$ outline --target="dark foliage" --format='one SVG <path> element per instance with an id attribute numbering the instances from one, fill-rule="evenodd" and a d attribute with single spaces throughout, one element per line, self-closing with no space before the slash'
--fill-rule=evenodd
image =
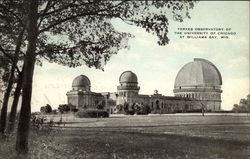
<path id="1" fill-rule="evenodd" d="M 76 113 L 77 118 L 78 117 L 83 118 L 107 118 L 109 117 L 109 113 L 108 112 L 104 110 L 94 109 L 82 109 L 80 110 Z"/>
<path id="2" fill-rule="evenodd" d="M 40 112 L 47 114 L 52 112 L 52 108 L 48 103 L 46 106 L 42 106 L 40 109 Z"/>
<path id="3" fill-rule="evenodd" d="M 150 113 L 151 113 L 151 109 L 150 109 L 149 105 L 139 105 L 141 106 L 137 106 L 135 113 L 138 115 L 146 115 Z"/>
<path id="4" fill-rule="evenodd" d="M 29 123 L 31 112 L 32 83 L 35 64 L 41 62 L 41 58 L 53 62 L 71 67 L 85 65 L 92 67 L 103 69 L 104 64 L 109 60 L 112 55 L 117 53 L 120 49 L 127 48 L 127 42 L 131 35 L 127 33 L 115 31 L 110 19 L 118 18 L 129 24 L 143 28 L 148 32 L 155 34 L 158 38 L 158 45 L 166 45 L 169 41 L 167 36 L 168 30 L 168 18 L 181 22 L 185 17 L 189 17 L 189 9 L 193 9 L 194 1 L 130 1 L 124 0 L 120 1 L 92 0 L 69 0 L 67 1 L 49 0 L 10 1 L 0 0 L 0 32 L 1 44 L 4 52 L 11 50 L 17 53 L 21 52 L 24 56 L 19 58 L 24 57 L 24 72 L 22 102 L 19 121 L 16 146 L 16 150 L 21 153 L 28 153 L 28 145 Z M 25 40 L 17 46 L 21 49 L 15 49 L 15 43 L 20 36 L 20 32 L 24 32 L 21 38 Z M 3 106 L 4 110 L 1 112 L 6 112 L 7 108 Z M 166 15 L 172 15 L 169 17 Z"/>
<path id="5" fill-rule="evenodd" d="M 239 104 L 234 104 L 232 111 L 238 113 L 249 113 L 250 111 L 250 94 L 246 96 L 248 97 L 246 98 L 244 98 L 240 100 Z"/>

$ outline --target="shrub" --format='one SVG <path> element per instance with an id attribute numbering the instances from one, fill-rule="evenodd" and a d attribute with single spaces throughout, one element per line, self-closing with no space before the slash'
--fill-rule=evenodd
<path id="1" fill-rule="evenodd" d="M 37 134 L 41 133 L 45 133 L 49 135 L 52 131 L 53 130 L 54 122 L 52 119 L 48 120 L 46 116 L 36 115 L 31 115 L 31 129 L 32 131 L 37 133 Z"/>
<path id="2" fill-rule="evenodd" d="M 77 112 L 78 108 L 77 110 L 76 106 L 70 103 L 68 104 L 60 104 L 58 108 L 58 110 L 61 114 L 71 112 Z"/>
<path id="3" fill-rule="evenodd" d="M 58 109 L 61 114 L 66 113 L 64 112 L 69 112 L 70 110 L 70 106 L 67 104 L 63 104 L 59 105 Z"/>
<path id="4" fill-rule="evenodd" d="M 151 110 L 149 106 L 147 105 L 142 105 L 139 107 L 137 107 L 135 113 L 138 115 L 146 115 L 152 112 L 151 111 Z"/>
<path id="5" fill-rule="evenodd" d="M 135 110 L 128 110 L 124 112 L 126 113 L 124 114 L 129 115 L 134 115 L 135 114 Z"/>
<path id="6" fill-rule="evenodd" d="M 46 106 L 42 106 L 40 109 L 40 113 L 41 112 L 45 114 L 51 113 L 52 112 L 52 108 L 48 103 Z"/>
<path id="7" fill-rule="evenodd" d="M 99 118 L 99 117 L 103 118 L 107 118 L 109 117 L 109 113 L 108 112 L 104 110 L 92 109 L 83 109 L 79 110 L 76 114 L 76 116 L 77 116 L 81 118 Z"/>

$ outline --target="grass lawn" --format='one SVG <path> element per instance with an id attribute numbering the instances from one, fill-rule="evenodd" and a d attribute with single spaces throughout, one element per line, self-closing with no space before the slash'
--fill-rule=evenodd
<path id="1" fill-rule="evenodd" d="M 130 159 L 145 158 L 149 159 L 188 158 L 192 159 L 199 158 L 207 158 L 211 159 L 218 158 L 245 159 L 250 158 L 250 120 L 245 116 L 235 116 L 229 115 L 225 116 L 211 115 L 203 117 L 195 115 L 163 115 L 161 116 L 116 116 L 106 119 L 90 119 L 64 118 L 65 124 L 62 128 L 58 128 L 51 130 L 46 129 L 42 130 L 34 130 L 31 132 L 30 149 L 30 155 L 22 158 L 42 158 L 46 159 L 59 158 L 83 158 L 116 159 L 121 158 Z M 14 142 L 14 137 L 10 137 L 7 141 L 0 138 L 0 159 L 16 158 L 13 148 Z"/>

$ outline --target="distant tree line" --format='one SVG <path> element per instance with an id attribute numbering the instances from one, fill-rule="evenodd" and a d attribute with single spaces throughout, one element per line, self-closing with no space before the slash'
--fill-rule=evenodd
<path id="1" fill-rule="evenodd" d="M 247 98 L 244 98 L 240 100 L 239 104 L 234 104 L 233 107 L 232 111 L 238 113 L 249 113 L 250 111 L 250 93 L 249 95 L 248 93 Z"/>
<path id="2" fill-rule="evenodd" d="M 41 113 L 46 114 L 57 114 L 59 111 L 62 115 L 64 113 L 73 112 L 77 112 L 78 110 L 75 105 L 74 105 L 70 103 L 71 104 L 60 104 L 58 107 L 58 109 L 54 109 L 54 111 L 51 106 L 52 105 L 47 104 L 46 106 L 41 106 L 40 111 Z M 104 109 L 105 105 L 105 101 L 103 100 L 102 100 L 98 102 L 96 108 L 96 109 L 100 110 Z M 87 107 L 85 108 L 84 106 L 83 109 L 87 109 Z"/>

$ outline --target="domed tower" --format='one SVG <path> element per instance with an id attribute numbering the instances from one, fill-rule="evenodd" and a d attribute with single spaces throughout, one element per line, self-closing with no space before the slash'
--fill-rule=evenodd
<path id="1" fill-rule="evenodd" d="M 220 73 L 216 66 L 214 64 L 207 60 L 198 58 L 195 58 L 193 62 L 188 63 L 182 67 L 180 71 L 178 73 L 175 80 L 174 91 L 175 96 L 192 98 L 198 101 L 201 105 L 206 107 L 207 110 L 216 111 L 220 110 L 221 108 L 221 94 L 222 92 L 221 88 L 222 82 L 222 78 Z"/>
<path id="2" fill-rule="evenodd" d="M 81 76 L 78 76 L 73 80 L 72 85 L 72 89 L 75 90 L 80 90 L 88 92 L 90 91 L 90 87 L 91 87 L 90 81 L 88 77 L 84 75 L 79 75 Z"/>
<path id="3" fill-rule="evenodd" d="M 136 100 L 138 96 L 138 94 L 140 87 L 138 87 L 138 80 L 136 74 L 131 71 L 125 71 L 120 75 L 119 80 L 120 85 L 117 88 L 118 97 L 117 101 L 117 105 L 122 104 L 122 105 L 126 102 L 130 105 L 131 105 L 136 102 Z"/>
<path id="4" fill-rule="evenodd" d="M 72 83 L 72 90 L 71 90 L 66 94 L 68 99 L 68 104 L 70 104 L 76 107 L 76 109 L 79 109 L 81 107 L 89 107 L 94 106 L 94 98 L 93 94 L 90 89 L 91 86 L 90 81 L 88 77 L 84 75 L 80 75 L 75 78 L 74 79 Z"/>

